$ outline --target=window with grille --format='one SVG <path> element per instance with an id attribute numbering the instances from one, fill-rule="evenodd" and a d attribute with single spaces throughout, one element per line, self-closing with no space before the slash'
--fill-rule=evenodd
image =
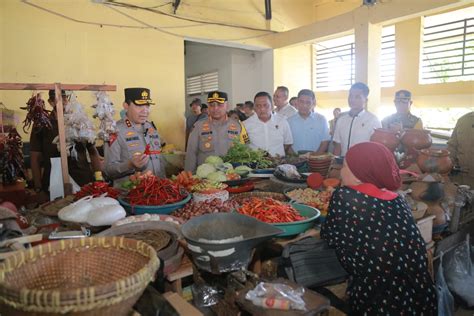
<path id="1" fill-rule="evenodd" d="M 206 73 L 204 74 L 187 77 L 186 82 L 186 89 L 187 95 L 198 95 L 207 93 L 218 89 L 218 72 L 212 72 L 210 73 Z"/>
<path id="2" fill-rule="evenodd" d="M 422 52 L 422 58 L 420 70 L 420 83 L 424 84 L 474 80 L 474 7 L 463 9 L 429 17 L 425 17 L 424 22 Z"/>
<path id="3" fill-rule="evenodd" d="M 346 90 L 354 83 L 355 77 L 355 50 L 354 35 L 350 35 L 317 43 L 313 45 L 313 53 L 314 63 L 313 61 L 314 81 L 313 86 L 316 91 L 323 91 Z"/>
<path id="4" fill-rule="evenodd" d="M 314 78 L 313 87 L 318 91 L 324 91 L 347 90 L 355 81 L 355 42 L 354 35 L 350 35 L 334 39 L 313 44 L 313 80 Z M 394 85 L 395 77 L 395 26 L 389 26 L 382 29 L 382 39 L 380 67 L 380 79 L 382 87 L 389 87 Z"/>
<path id="5" fill-rule="evenodd" d="M 380 81 L 381 87 L 393 87 L 395 84 L 395 26 L 394 25 L 388 26 L 382 29 L 381 53 L 380 68 Z"/>

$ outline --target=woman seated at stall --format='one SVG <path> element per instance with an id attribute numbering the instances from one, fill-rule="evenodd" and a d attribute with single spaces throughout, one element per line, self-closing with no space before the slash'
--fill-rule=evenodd
<path id="1" fill-rule="evenodd" d="M 411 214 L 411 210 L 404 198 L 393 192 L 400 187 L 401 181 L 398 167 L 391 152 L 383 145 L 372 142 L 364 142 L 351 147 L 346 155 L 341 174 L 343 186 L 335 190 L 332 196 L 326 221 L 321 230 L 321 235 L 336 251 L 339 260 L 350 276 L 347 290 L 348 302 L 353 314 L 382 315 L 437 315 L 437 303 L 434 285 L 428 271 L 425 244 Z"/>

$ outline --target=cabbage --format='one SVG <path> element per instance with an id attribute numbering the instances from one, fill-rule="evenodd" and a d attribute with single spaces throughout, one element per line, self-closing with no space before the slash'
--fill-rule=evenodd
<path id="1" fill-rule="evenodd" d="M 216 170 L 212 164 L 205 163 L 197 167 L 196 175 L 200 178 L 207 178 L 207 176 L 211 173 L 215 172 Z"/>
<path id="2" fill-rule="evenodd" d="M 227 170 L 232 170 L 234 169 L 231 163 L 226 162 L 225 164 L 224 162 L 222 166 Z"/>
<path id="3" fill-rule="evenodd" d="M 223 182 L 228 180 L 225 174 L 221 171 L 215 171 L 217 172 L 213 172 L 209 174 L 208 173 L 207 179 L 211 181 Z"/>
<path id="4" fill-rule="evenodd" d="M 233 168 L 232 164 L 228 163 L 222 163 L 224 164 L 217 165 L 215 166 L 217 170 L 217 171 L 221 171 L 226 173 L 233 172 Z"/>
<path id="5" fill-rule="evenodd" d="M 241 166 L 237 166 L 235 169 L 236 172 L 240 171 L 244 172 L 244 171 L 248 172 L 252 171 L 252 168 L 249 167 L 245 165 L 239 165 Z"/>
<path id="6" fill-rule="evenodd" d="M 221 157 L 217 156 L 210 156 L 205 159 L 205 163 L 210 164 L 214 165 L 212 166 L 216 166 L 224 163 Z"/>

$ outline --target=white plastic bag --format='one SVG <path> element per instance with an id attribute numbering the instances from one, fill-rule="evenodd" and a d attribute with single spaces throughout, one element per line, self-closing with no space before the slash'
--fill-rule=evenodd
<path id="1" fill-rule="evenodd" d="M 51 163 L 50 180 L 49 190 L 50 192 L 50 200 L 52 201 L 59 197 L 64 197 L 64 189 L 62 173 L 61 162 L 60 157 L 56 157 L 54 158 L 50 158 Z M 80 191 L 80 187 L 74 180 L 70 175 L 69 177 L 70 182 L 72 185 L 72 193 L 76 193 L 76 192 Z"/>
<path id="2" fill-rule="evenodd" d="M 447 284 L 444 277 L 443 264 L 443 253 L 441 253 L 440 262 L 436 276 L 436 288 L 438 300 L 438 316 L 450 316 L 454 315 L 454 301 L 453 297 L 450 292 Z"/>
<path id="3" fill-rule="evenodd" d="M 285 284 L 279 283 L 271 283 L 261 282 L 252 290 L 248 291 L 245 297 L 246 299 L 251 301 L 254 305 L 266 308 L 286 310 L 306 310 L 305 303 L 303 299 L 304 292 L 305 292 L 303 287 L 299 287 L 295 289 Z"/>
<path id="4" fill-rule="evenodd" d="M 445 256 L 446 258 L 445 273 L 446 281 L 450 290 L 466 303 L 469 308 L 474 307 L 474 272 L 471 254 L 471 247 L 469 241 L 469 235 L 467 235 L 466 240 L 458 246 L 450 253 Z"/>

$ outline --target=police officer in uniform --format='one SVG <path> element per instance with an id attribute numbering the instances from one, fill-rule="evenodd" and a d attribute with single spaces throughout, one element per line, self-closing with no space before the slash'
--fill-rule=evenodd
<path id="1" fill-rule="evenodd" d="M 226 155 L 229 148 L 231 147 L 233 140 L 237 138 L 242 143 L 248 143 L 248 136 L 244 127 L 240 122 L 227 116 L 228 97 L 225 92 L 215 91 L 208 94 L 208 100 L 209 118 L 196 122 L 188 140 L 188 144 L 185 161 L 185 170 L 194 172 L 198 165 L 202 164 L 208 156 L 214 155 L 218 156 L 222 156 Z"/>
<path id="2" fill-rule="evenodd" d="M 381 123 L 383 128 L 390 129 L 398 131 L 402 129 L 423 129 L 423 124 L 421 118 L 414 115 L 410 112 L 411 105 L 413 104 L 411 97 L 412 95 L 410 91 L 404 90 L 398 90 L 395 94 L 394 102 L 397 112 L 383 119 Z"/>
<path id="3" fill-rule="evenodd" d="M 450 139 L 448 142 L 448 151 L 450 152 L 450 156 L 455 166 L 460 168 L 460 173 L 454 175 L 453 180 L 460 184 L 469 185 L 473 190 L 474 186 L 474 158 L 473 160 L 474 152 L 474 111 L 472 111 L 459 118 L 453 131 Z M 474 203 L 470 206 L 474 208 Z"/>
<path id="4" fill-rule="evenodd" d="M 125 88 L 125 99 L 123 106 L 126 111 L 126 116 L 117 122 L 117 132 L 111 135 L 109 141 L 105 146 L 105 172 L 108 177 L 114 181 L 114 186 L 118 187 L 124 181 L 128 179 L 128 176 L 138 171 L 144 171 L 151 170 L 156 176 L 165 177 L 164 164 L 160 154 L 161 146 L 160 137 L 153 122 L 147 121 L 150 111 L 150 105 L 154 104 L 150 97 L 150 90 L 146 88 Z"/>

